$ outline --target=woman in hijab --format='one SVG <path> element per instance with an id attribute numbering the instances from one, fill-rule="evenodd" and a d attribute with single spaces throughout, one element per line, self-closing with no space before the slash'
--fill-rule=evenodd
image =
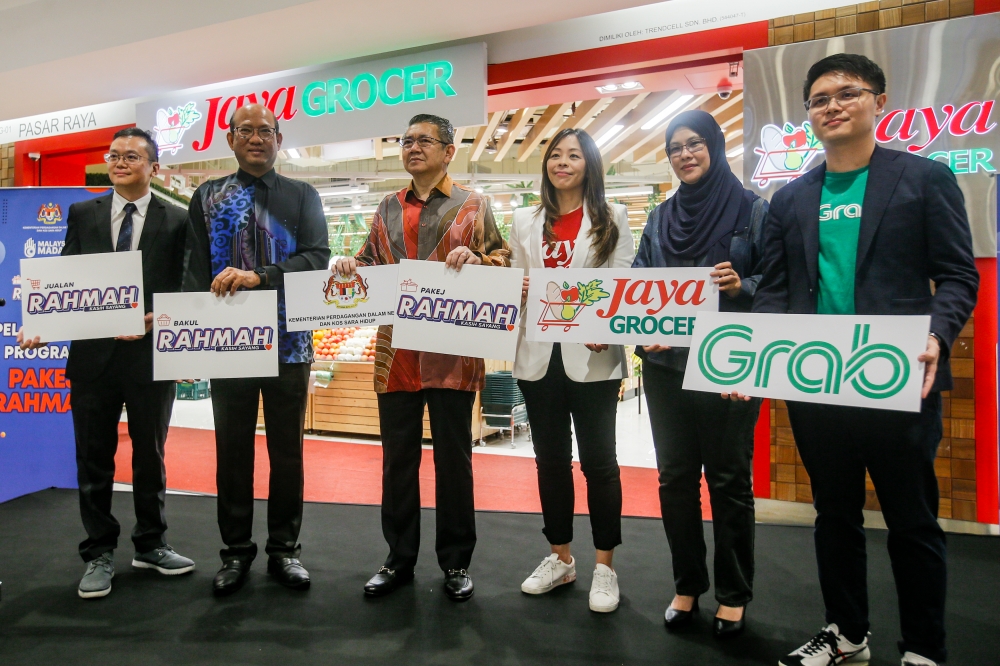
<path id="1" fill-rule="evenodd" d="M 702 468 L 707 481 L 713 514 L 715 595 L 719 605 L 712 628 L 717 637 L 736 635 L 744 629 L 746 605 L 751 601 L 754 569 L 754 503 L 751 477 L 754 429 L 760 408 L 760 399 L 730 401 L 717 394 L 682 390 L 688 349 L 649 344 L 635 351 L 640 356 L 659 473 L 661 512 L 674 566 L 675 596 L 665 614 L 666 627 L 673 629 L 691 623 L 698 612 L 698 598 L 709 589 L 700 495 Z M 749 312 L 760 273 L 762 226 L 768 203 L 743 187 L 726 162 L 724 133 L 711 115 L 698 109 L 679 114 L 666 130 L 666 152 L 680 184 L 674 195 L 650 213 L 633 267 L 677 267 L 714 266 L 713 277 L 720 290 L 720 311 Z"/>

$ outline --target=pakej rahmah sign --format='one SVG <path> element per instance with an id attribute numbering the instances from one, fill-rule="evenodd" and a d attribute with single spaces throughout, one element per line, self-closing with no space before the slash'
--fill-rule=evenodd
<path id="1" fill-rule="evenodd" d="M 456 127 L 485 124 L 486 117 L 486 52 L 484 43 L 474 43 L 359 63 L 327 65 L 313 70 L 245 83 L 229 83 L 191 91 L 180 91 L 136 106 L 136 125 L 154 132 L 161 151 L 161 163 L 178 163 L 207 160 L 233 155 L 225 137 L 232 113 L 245 104 L 258 103 L 267 106 L 277 117 L 285 149 L 378 137 L 404 131 L 411 116 L 422 112 L 447 117 Z"/>

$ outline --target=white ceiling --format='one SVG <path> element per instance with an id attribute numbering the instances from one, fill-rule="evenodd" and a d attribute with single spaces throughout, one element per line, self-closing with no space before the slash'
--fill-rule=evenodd
<path id="1" fill-rule="evenodd" d="M 0 0 L 0 92 L 0 120 L 111 101 L 147 96 L 190 87 L 339 60 L 391 52 L 649 4 L 658 0 L 524 0 L 443 2 L 439 0 L 134 0 Z"/>

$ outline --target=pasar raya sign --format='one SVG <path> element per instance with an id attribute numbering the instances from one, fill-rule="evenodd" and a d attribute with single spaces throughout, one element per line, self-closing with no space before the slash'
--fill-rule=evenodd
<path id="1" fill-rule="evenodd" d="M 527 302 L 526 339 L 536 341 L 617 344 L 660 344 L 679 347 L 689 347 L 699 311 L 718 310 L 719 292 L 710 275 L 712 268 L 585 269 L 531 269 Z"/>
<path id="2" fill-rule="evenodd" d="M 377 137 L 404 130 L 410 117 L 424 111 L 447 117 L 456 127 L 483 124 L 486 119 L 486 51 L 483 43 L 474 43 L 372 61 L 328 65 L 301 72 L 177 92 L 136 106 L 136 125 L 153 131 L 161 150 L 161 162 L 178 163 L 207 160 L 233 155 L 225 137 L 233 111 L 248 103 L 261 103 L 275 113 L 286 149 Z"/>
<path id="3" fill-rule="evenodd" d="M 995 199 L 1000 158 L 1000 111 L 996 99 L 996 35 L 1000 33 L 1000 13 L 846 36 L 747 51 L 744 56 L 744 183 L 768 199 L 781 186 L 823 163 L 823 150 L 802 104 L 802 83 L 811 64 L 834 52 L 864 54 L 879 64 L 886 76 L 887 104 L 874 129 L 874 137 L 880 146 L 936 160 L 948 166 L 954 172 L 965 198 L 976 257 L 996 257 Z"/>
<path id="4" fill-rule="evenodd" d="M 692 345 L 685 374 L 683 389 L 716 392 L 736 392 L 752 396 L 828 404 L 915 412 L 920 410 L 924 364 L 916 360 L 925 350 L 930 321 L 930 316 L 873 316 L 753 314 L 716 312 L 702 314 Z"/>

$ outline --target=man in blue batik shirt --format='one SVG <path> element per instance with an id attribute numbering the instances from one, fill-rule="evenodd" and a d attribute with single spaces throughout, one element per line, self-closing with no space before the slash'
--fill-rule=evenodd
<path id="1" fill-rule="evenodd" d="M 328 268 L 329 254 L 327 227 L 319 195 L 311 185 L 276 174 L 273 167 L 282 140 L 274 114 L 263 105 L 252 104 L 239 108 L 232 116 L 227 139 L 240 167 L 234 175 L 201 184 L 193 197 L 189 209 L 184 285 L 184 291 L 211 291 L 219 295 L 234 294 L 241 289 L 278 289 L 278 377 L 212 379 L 217 456 L 218 520 L 225 548 L 220 552 L 224 564 L 212 583 L 217 596 L 236 592 L 245 581 L 258 548 L 252 539 L 254 452 L 259 397 L 263 399 L 270 472 L 268 508 L 267 571 L 282 584 L 294 589 L 307 589 L 311 578 L 299 561 L 303 494 L 303 431 L 313 350 L 310 331 L 288 333 L 285 315 L 284 273 Z"/>

